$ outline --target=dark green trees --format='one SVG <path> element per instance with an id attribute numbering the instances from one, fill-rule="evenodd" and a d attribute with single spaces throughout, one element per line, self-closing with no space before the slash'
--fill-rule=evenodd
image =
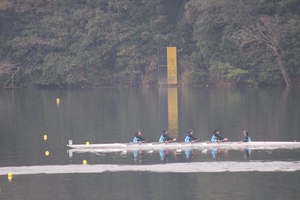
<path id="1" fill-rule="evenodd" d="M 255 0 L 251 1 L 243 0 L 229 0 L 225 1 L 213 0 L 95 0 L 0 0 L 0 86 L 23 86 L 36 85 L 40 86 L 83 85 L 157 85 L 157 48 L 163 46 L 176 46 L 178 50 L 178 62 L 180 82 L 187 85 L 212 84 L 228 82 L 238 84 L 281 84 L 292 85 L 295 79 L 300 73 L 299 35 L 300 31 L 299 4 L 297 0 Z"/>
<path id="2" fill-rule="evenodd" d="M 194 37 L 200 50 L 200 55 L 203 56 L 206 63 L 204 63 L 210 70 L 211 75 L 219 74 L 219 80 L 228 81 L 239 83 L 250 83 L 281 84 L 284 80 L 287 86 L 292 85 L 292 79 L 298 76 L 294 72 L 299 70 L 298 58 L 295 53 L 299 47 L 299 37 L 295 33 L 299 31 L 299 14 L 300 2 L 293 0 L 286 1 L 276 0 L 255 0 L 251 1 L 243 0 L 231 0 L 227 1 L 207 0 L 191 0 L 186 6 L 186 14 L 194 29 Z M 220 64 L 216 67 L 216 62 Z"/>

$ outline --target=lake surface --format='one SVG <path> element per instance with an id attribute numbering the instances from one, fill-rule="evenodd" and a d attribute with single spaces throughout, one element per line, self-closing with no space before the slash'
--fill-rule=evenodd
<path id="1" fill-rule="evenodd" d="M 288 90 L 281 88 L 218 89 L 214 88 L 150 88 L 146 89 L 134 88 L 103 88 L 101 89 L 64 90 L 33 90 L 25 89 L 0 91 L 0 172 L 0 199 L 31 199 L 75 199 L 226 199 L 300 199 L 300 171 L 296 170 L 289 171 L 287 166 L 279 170 L 263 172 L 258 169 L 250 169 L 255 163 L 263 162 L 267 164 L 274 161 L 282 162 L 293 165 L 300 160 L 300 149 L 252 150 L 229 150 L 215 149 L 183 151 L 153 151 L 94 153 L 69 153 L 66 145 L 70 139 L 74 144 L 91 143 L 131 142 L 136 130 L 142 130 L 144 137 L 156 142 L 164 128 L 169 128 L 171 136 L 182 142 L 188 129 L 195 129 L 195 136 L 204 141 L 209 140 L 213 131 L 219 129 L 223 137 L 228 137 L 230 141 L 240 141 L 244 139 L 242 131 L 249 131 L 252 141 L 300 141 L 300 97 L 299 88 Z M 220 167 L 228 163 L 236 164 L 249 162 L 249 170 L 234 172 L 229 170 L 220 172 L 189 172 L 188 167 L 191 162 L 200 167 L 206 162 L 212 167 Z M 106 164 L 116 171 L 90 172 L 82 172 L 83 167 L 95 166 L 101 170 Z M 143 167 L 143 170 L 117 170 L 124 166 Z M 158 172 L 149 170 L 157 165 L 170 172 Z M 58 174 L 54 170 L 55 166 L 62 167 L 66 170 Z M 5 173 L 8 168 L 13 174 L 11 181 Z M 25 167 L 31 172 L 26 174 L 17 171 Z M 50 166 L 50 173 L 40 172 Z M 84 159 L 88 165 L 82 165 Z M 58 97 L 61 103 L 55 102 Z M 177 166 L 183 167 L 185 172 Z M 43 139 L 47 134 L 47 140 Z"/>

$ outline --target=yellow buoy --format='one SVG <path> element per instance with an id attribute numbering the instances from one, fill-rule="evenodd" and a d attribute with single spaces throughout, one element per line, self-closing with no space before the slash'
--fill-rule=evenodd
<path id="1" fill-rule="evenodd" d="M 12 180 L 12 176 L 13 176 L 11 172 L 9 172 L 8 175 L 8 180 L 11 181 Z"/>
<path id="2" fill-rule="evenodd" d="M 60 98 L 57 98 L 56 100 L 56 104 L 59 105 L 60 103 Z"/>
<path id="3" fill-rule="evenodd" d="M 47 139 L 47 135 L 44 135 L 43 137 L 46 142 Z"/>
<path id="4" fill-rule="evenodd" d="M 49 151 L 45 151 L 45 155 L 48 156 L 49 156 L 50 152 Z"/>
<path id="5" fill-rule="evenodd" d="M 83 160 L 83 165 L 86 165 L 87 163 L 87 161 L 85 160 Z"/>
<path id="6" fill-rule="evenodd" d="M 89 145 L 91 143 L 88 141 L 87 140 L 86 145 Z"/>

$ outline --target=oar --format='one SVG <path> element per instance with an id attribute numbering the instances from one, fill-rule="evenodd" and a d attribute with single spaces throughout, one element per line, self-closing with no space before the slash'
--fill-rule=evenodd
<path id="1" fill-rule="evenodd" d="M 141 142 L 144 143 L 145 143 L 149 141 L 149 139 L 145 139 L 145 140 Z"/>

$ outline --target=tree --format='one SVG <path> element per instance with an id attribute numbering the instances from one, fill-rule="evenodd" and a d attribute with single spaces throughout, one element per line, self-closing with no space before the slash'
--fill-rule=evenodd
<path id="1" fill-rule="evenodd" d="M 259 45 L 265 45 L 269 51 L 271 51 L 274 55 L 276 59 L 279 68 L 284 78 L 287 87 L 290 87 L 292 85 L 292 81 L 290 76 L 285 67 L 284 62 L 282 58 L 282 53 L 283 49 L 281 47 L 279 43 L 281 35 L 280 30 L 276 29 L 274 24 L 276 20 L 277 19 L 273 19 L 270 17 L 266 16 L 260 18 L 257 23 L 250 28 L 245 28 L 238 31 L 233 34 L 233 36 L 239 40 L 241 40 L 240 45 L 240 46 L 242 50 L 249 45 L 253 45 L 251 44 L 256 43 Z"/>
<path id="2" fill-rule="evenodd" d="M 261 84 L 282 84 L 285 79 L 286 85 L 292 85 L 293 81 L 300 73 L 300 2 L 295 0 L 190 0 L 65 0 L 0 0 L 0 75 L 0 84 L 5 85 L 23 86 L 32 84 L 40 86 L 81 85 L 155 85 L 157 78 L 157 48 L 164 46 L 176 46 L 178 50 L 178 70 L 181 83 L 188 85 L 208 84 L 212 79 L 211 69 L 218 65 L 220 70 L 224 67 L 230 70 L 223 75 L 224 80 L 242 84 L 246 83 Z"/>
<path id="3" fill-rule="evenodd" d="M 297 39 L 300 32 L 292 24 L 299 24 L 299 11 L 300 5 L 299 1 L 293 0 L 284 1 L 280 0 L 273 1 L 269 0 L 255 0 L 251 1 L 243 0 L 229 0 L 225 1 L 211 0 L 191 0 L 186 6 L 186 15 L 194 28 L 194 37 L 197 42 L 198 48 L 204 60 L 203 65 L 208 67 L 211 60 L 225 63 L 229 63 L 233 66 L 246 70 L 259 77 L 261 69 L 266 61 L 265 59 L 271 59 L 270 64 L 275 59 L 274 64 L 281 73 L 282 77 L 288 87 L 292 85 L 291 66 L 285 66 L 289 63 L 294 66 L 293 68 L 297 69 L 298 57 L 295 53 L 299 49 Z M 254 76 L 248 76 L 257 79 L 251 81 L 260 81 Z M 272 53 L 273 57 L 267 54 Z M 291 44 L 291 39 L 294 40 Z"/>

